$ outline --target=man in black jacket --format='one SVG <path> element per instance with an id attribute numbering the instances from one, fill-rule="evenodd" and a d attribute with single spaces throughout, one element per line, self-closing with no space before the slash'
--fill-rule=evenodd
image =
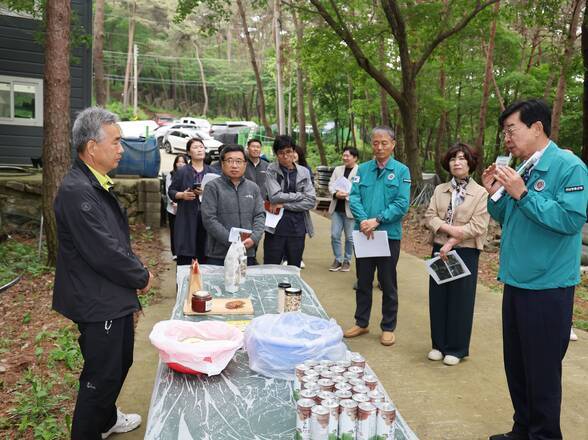
<path id="1" fill-rule="evenodd" d="M 113 184 L 107 173 L 117 167 L 123 153 L 120 131 L 116 115 L 95 106 L 81 112 L 73 125 L 73 142 L 79 155 L 60 187 L 54 203 L 59 244 L 53 298 L 53 309 L 76 323 L 80 332 L 79 343 L 84 360 L 84 366 L 79 379 L 80 385 L 72 422 L 72 439 L 94 440 L 108 437 L 111 433 L 126 432 L 139 426 L 142 418 L 136 414 L 125 414 L 116 408 L 115 403 L 133 359 L 134 336 L 133 313 L 141 309 L 136 293 L 149 290 L 153 276 L 132 251 L 127 218 L 111 188 Z"/>

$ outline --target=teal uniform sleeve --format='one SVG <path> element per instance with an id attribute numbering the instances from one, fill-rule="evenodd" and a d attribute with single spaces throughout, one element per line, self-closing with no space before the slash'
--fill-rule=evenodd
<path id="1" fill-rule="evenodd" d="M 504 221 L 507 205 L 507 194 L 505 193 L 497 203 L 491 200 L 490 195 L 488 198 L 487 205 L 488 211 L 491 217 L 502 225 Z"/>
<path id="2" fill-rule="evenodd" d="M 521 200 L 516 203 L 523 213 L 532 221 L 552 231 L 566 235 L 572 235 L 578 233 L 586 221 L 586 215 L 588 183 L 588 174 L 587 169 L 582 163 L 570 168 L 562 180 L 562 185 L 557 190 L 556 198 L 545 198 L 541 192 L 531 191 Z"/>
<path id="3" fill-rule="evenodd" d="M 402 220 L 408 211 L 410 200 L 411 177 L 408 168 L 405 168 L 399 177 L 399 184 L 398 195 L 391 204 L 388 205 L 380 215 L 382 219 L 382 223 L 396 223 Z"/>
<path id="4" fill-rule="evenodd" d="M 367 214 L 362 203 L 360 188 L 359 183 L 362 177 L 361 172 L 361 166 L 356 175 L 352 180 L 352 187 L 351 192 L 349 198 L 349 206 L 354 218 L 358 222 L 368 219 Z"/>

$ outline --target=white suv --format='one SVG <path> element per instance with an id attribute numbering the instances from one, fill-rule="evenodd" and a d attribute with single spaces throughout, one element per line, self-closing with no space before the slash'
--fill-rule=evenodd
<path id="1" fill-rule="evenodd" d="M 208 134 L 199 129 L 182 126 L 184 127 L 172 128 L 164 135 L 162 142 L 166 153 L 186 153 L 186 145 L 188 140 L 195 137 L 201 139 L 205 147 L 205 151 L 213 160 L 217 160 L 219 158 L 220 150 L 222 143 L 214 139 Z"/>

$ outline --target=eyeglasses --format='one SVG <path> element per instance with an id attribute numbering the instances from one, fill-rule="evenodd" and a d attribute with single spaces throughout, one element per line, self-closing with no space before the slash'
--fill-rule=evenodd
<path id="1" fill-rule="evenodd" d="M 511 138 L 513 135 L 518 129 L 519 128 L 509 127 L 501 131 L 499 135 L 502 140 L 503 140 L 507 137 Z"/>
<path id="2" fill-rule="evenodd" d="M 223 162 L 228 164 L 229 165 L 235 165 L 242 166 L 245 162 L 245 160 L 239 159 L 227 159 L 223 160 Z"/>

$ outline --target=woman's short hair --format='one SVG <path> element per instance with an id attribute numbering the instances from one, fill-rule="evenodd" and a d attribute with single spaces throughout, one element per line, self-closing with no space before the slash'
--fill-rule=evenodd
<path id="1" fill-rule="evenodd" d="M 347 152 L 354 157 L 357 158 L 359 157 L 359 153 L 358 149 L 354 147 L 348 146 L 343 149 L 343 153 Z"/>
<path id="2" fill-rule="evenodd" d="M 189 153 L 190 151 L 191 144 L 196 141 L 201 143 L 204 147 L 204 144 L 201 138 L 197 137 L 192 137 L 187 141 L 186 148 L 186 152 Z"/>
<path id="3" fill-rule="evenodd" d="M 476 169 L 479 162 L 479 156 L 478 152 L 467 144 L 459 142 L 450 147 L 442 159 L 441 162 L 442 167 L 448 172 L 450 172 L 449 161 L 454 157 L 460 152 L 462 152 L 468 164 L 471 173 Z"/>

